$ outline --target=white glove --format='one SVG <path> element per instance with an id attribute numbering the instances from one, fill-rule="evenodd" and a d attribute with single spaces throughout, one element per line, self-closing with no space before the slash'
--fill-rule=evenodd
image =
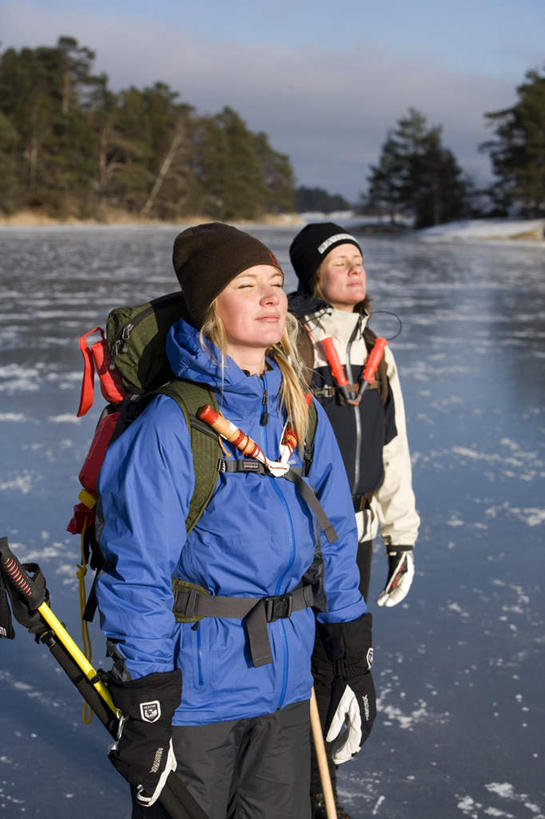
<path id="1" fill-rule="evenodd" d="M 160 795 L 171 771 L 176 771 L 177 763 L 174 753 L 171 739 L 169 743 L 169 748 L 166 762 L 156 786 L 151 795 L 144 791 L 144 787 L 141 785 L 136 786 L 136 801 L 145 807 L 150 807 L 156 802 Z"/>
<path id="2" fill-rule="evenodd" d="M 385 588 L 379 595 L 376 602 L 380 606 L 393 607 L 402 601 L 408 593 L 412 583 L 415 571 L 414 566 L 414 560 L 413 547 L 401 546 L 388 546 L 389 572 Z"/>
<path id="3" fill-rule="evenodd" d="M 345 687 L 336 709 L 327 733 L 326 741 L 334 744 L 331 750 L 331 758 L 335 765 L 339 765 L 349 760 L 360 751 L 363 744 L 370 734 L 376 713 L 375 696 L 375 691 L 371 674 L 367 673 L 358 679 L 358 690 L 357 694 L 347 683 Z"/>

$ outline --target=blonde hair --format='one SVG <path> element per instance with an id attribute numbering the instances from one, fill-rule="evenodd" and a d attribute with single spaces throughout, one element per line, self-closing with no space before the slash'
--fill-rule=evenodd
<path id="1" fill-rule="evenodd" d="M 297 338 L 299 327 L 296 318 L 288 313 L 283 334 L 279 342 L 266 349 L 265 354 L 275 359 L 282 374 L 282 383 L 280 391 L 280 405 L 285 411 L 298 440 L 300 454 L 302 451 L 308 427 L 308 407 L 303 388 L 304 379 L 303 375 L 304 365 L 297 352 Z M 216 298 L 207 309 L 200 332 L 201 347 L 212 356 L 212 351 L 206 343 L 206 339 L 212 341 L 219 350 L 221 358 L 219 362 L 222 372 L 222 383 L 227 346 L 227 342 L 223 322 L 216 311 Z"/>

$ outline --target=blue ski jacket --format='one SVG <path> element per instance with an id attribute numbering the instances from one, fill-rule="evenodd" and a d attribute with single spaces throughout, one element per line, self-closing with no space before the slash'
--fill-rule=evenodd
<path id="1" fill-rule="evenodd" d="M 249 657 L 243 622 L 233 618 L 205 618 L 198 623 L 177 623 L 173 614 L 172 578 L 184 579 L 204 587 L 213 595 L 263 597 L 288 593 L 296 587 L 315 557 L 316 519 L 292 482 L 272 476 L 241 472 L 220 473 L 213 495 L 195 528 L 187 536 L 184 524 L 195 484 L 189 431 L 184 417 L 175 400 L 159 395 L 108 449 L 99 480 L 103 525 L 100 542 L 108 564 L 99 577 L 97 592 L 103 633 L 115 641 L 132 679 L 181 667 L 183 683 L 182 700 L 173 720 L 173 725 L 194 725 L 259 716 L 311 697 L 310 659 L 314 644 L 315 614 L 308 608 L 268 624 L 273 663 L 254 668 Z M 285 417 L 278 406 L 282 375 L 273 359 L 264 375 L 248 376 L 228 357 L 224 368 L 200 346 L 198 331 L 182 320 L 173 325 L 167 339 L 167 355 L 176 376 L 213 386 L 222 414 L 253 438 L 271 460 L 277 460 Z M 357 539 L 351 496 L 343 463 L 330 423 L 319 404 L 312 466 L 306 480 L 312 485 L 339 538 L 331 544 L 321 537 L 327 610 L 317 616 L 325 622 L 352 621 L 367 611 L 358 589 L 359 576 L 356 561 Z M 268 408 L 268 423 L 261 425 L 264 407 Z M 289 463 L 302 466 L 297 452 Z M 232 457 L 243 457 L 231 448 Z"/>

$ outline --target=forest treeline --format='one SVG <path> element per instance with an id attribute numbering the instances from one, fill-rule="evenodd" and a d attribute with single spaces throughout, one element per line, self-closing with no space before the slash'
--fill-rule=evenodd
<path id="1" fill-rule="evenodd" d="M 172 221 L 199 214 L 216 219 L 255 219 L 267 214 L 309 210 L 341 210 L 351 207 L 345 198 L 319 188 L 297 187 L 290 157 L 273 149 L 265 132 L 253 133 L 235 110 L 227 106 L 216 115 L 202 115 L 162 81 L 141 90 L 133 86 L 115 93 L 109 87 L 107 75 L 94 73 L 94 51 L 63 35 L 54 46 L 5 50 L 0 56 L 0 212 L 7 215 L 30 209 L 57 218 L 75 217 L 108 221 L 115 214 Z M 388 214 L 393 222 L 400 216 L 413 218 L 416 228 L 476 214 L 545 216 L 545 76 L 532 70 L 517 89 L 518 101 L 508 110 L 485 113 L 494 135 L 481 149 L 489 153 L 496 182 L 487 190 L 477 190 L 452 153 L 442 142 L 442 126 L 429 126 L 424 115 L 412 107 L 386 135 L 377 164 L 372 166 L 359 205 L 364 210 Z"/>
<path id="2" fill-rule="evenodd" d="M 164 82 L 142 89 L 131 87 L 116 93 L 109 89 L 107 75 L 93 73 L 94 52 L 70 37 L 60 37 L 55 47 L 8 49 L 0 57 L 0 176 L 4 182 L 0 208 L 7 214 L 26 208 L 39 209 L 53 216 L 106 217 L 111 210 L 170 221 L 196 213 L 219 219 L 252 218 L 264 213 L 293 211 L 295 206 L 294 176 L 289 157 L 274 150 L 264 132 L 253 133 L 234 109 L 227 107 L 214 116 L 201 116 Z"/>

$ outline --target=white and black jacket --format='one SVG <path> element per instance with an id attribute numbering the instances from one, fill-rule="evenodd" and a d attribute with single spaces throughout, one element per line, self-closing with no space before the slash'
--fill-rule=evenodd
<path id="1" fill-rule="evenodd" d="M 367 313 L 339 311 L 319 300 L 293 293 L 290 297 L 290 309 L 311 332 L 313 353 L 311 389 L 324 408 L 335 431 L 350 483 L 356 511 L 363 510 L 365 518 L 365 540 L 376 536 L 379 527 L 385 545 L 415 545 L 420 521 L 415 507 L 404 405 L 395 358 L 387 345 L 375 388 L 367 388 L 358 407 L 345 403 L 339 395 L 320 340 L 331 336 L 349 382 L 357 383 L 368 353 L 372 335 L 366 328 L 368 317 Z"/>

